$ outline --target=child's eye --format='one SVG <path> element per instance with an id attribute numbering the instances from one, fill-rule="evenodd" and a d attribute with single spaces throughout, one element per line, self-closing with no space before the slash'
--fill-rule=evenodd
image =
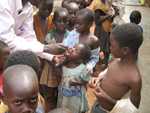
<path id="1" fill-rule="evenodd" d="M 30 103 L 36 103 L 37 102 L 37 98 L 39 97 L 34 97 L 30 99 Z"/>
<path id="2" fill-rule="evenodd" d="M 18 100 L 13 103 L 17 106 L 18 106 L 22 104 L 22 101 L 20 100 Z"/>

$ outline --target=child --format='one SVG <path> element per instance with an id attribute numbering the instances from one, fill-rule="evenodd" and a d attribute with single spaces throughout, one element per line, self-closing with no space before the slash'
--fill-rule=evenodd
<path id="1" fill-rule="evenodd" d="M 66 8 L 61 8 L 61 7 L 55 10 L 53 19 L 53 23 L 55 27 L 56 28 L 54 28 L 49 31 L 48 32 L 47 37 L 46 35 L 45 43 L 49 44 L 54 43 L 62 43 L 63 39 L 66 38 L 67 34 L 66 26 L 68 14 L 68 12 Z"/>
<path id="2" fill-rule="evenodd" d="M 77 12 L 76 20 L 76 23 L 75 28 L 76 26 L 76 31 L 72 31 L 75 33 L 69 33 L 68 37 L 63 41 L 63 44 L 68 47 L 74 47 L 76 44 L 81 43 L 85 43 L 88 38 L 95 38 L 94 40 L 98 38 L 93 35 L 95 34 L 90 33 L 90 27 L 92 26 L 94 19 L 94 14 L 91 10 L 87 9 L 83 9 Z M 94 67 L 95 67 L 96 64 L 99 60 L 99 46 L 97 46 L 96 49 L 91 50 L 92 54 L 91 53 L 91 58 L 87 64 L 87 70 L 92 72 Z"/>
<path id="3" fill-rule="evenodd" d="M 63 0 L 62 3 L 62 7 L 68 8 L 66 7 L 68 7 L 70 2 L 75 2 L 79 5 L 79 9 L 81 9 L 85 8 L 89 5 L 90 5 L 93 0 Z"/>
<path id="4" fill-rule="evenodd" d="M 59 108 L 55 109 L 48 113 L 71 113 L 73 112 L 69 112 L 71 111 L 65 108 Z"/>
<path id="5" fill-rule="evenodd" d="M 5 62 L 6 61 L 8 56 L 10 52 L 10 50 L 7 45 L 8 44 L 6 44 L 2 41 L 0 41 L 0 113 L 5 113 L 3 112 L 7 111 L 8 107 L 7 109 L 7 106 L 4 105 L 2 101 L 3 87 L 3 76 L 2 75 L 4 74 L 2 74 L 4 70 L 4 66 Z"/>
<path id="6" fill-rule="evenodd" d="M 16 65 L 20 65 L 18 64 L 22 65 L 20 64 L 27 65 L 33 68 L 36 73 L 38 77 L 39 78 L 40 78 L 39 75 L 40 77 L 40 72 L 41 68 L 40 70 L 41 66 L 40 68 L 40 62 L 39 58 L 35 55 L 36 54 L 30 51 L 24 50 L 22 51 L 17 51 L 10 54 L 5 64 L 5 68 L 4 66 L 5 69 L 11 66 Z"/>
<path id="7" fill-rule="evenodd" d="M 52 63 L 45 61 L 44 60 L 44 64 L 40 81 L 40 84 L 42 88 L 41 92 L 47 102 L 48 110 L 49 111 L 55 108 L 56 108 L 57 102 L 57 95 L 58 91 L 57 88 L 61 79 L 61 68 L 59 67 L 57 67 Z M 51 44 L 62 43 L 63 39 L 67 36 L 66 24 L 68 15 L 68 13 L 67 9 L 63 8 L 59 7 L 61 8 L 56 9 L 54 13 L 53 19 L 53 23 L 55 27 L 49 31 L 46 37 L 45 42 L 47 44 Z M 53 52 L 53 54 L 58 55 L 58 54 L 62 54 L 65 50 L 66 49 L 59 47 L 61 48 L 57 51 Z M 54 50 L 56 49 L 55 47 Z"/>
<path id="8" fill-rule="evenodd" d="M 90 78 L 90 76 L 86 69 L 86 65 L 85 64 L 88 59 L 89 61 L 90 55 L 90 48 L 87 46 L 83 44 L 78 44 L 73 48 L 69 49 L 66 54 L 67 59 L 66 63 L 63 67 L 63 72 L 62 81 L 60 85 L 59 91 L 58 102 L 58 107 L 62 107 L 67 108 L 73 113 L 84 113 L 88 111 L 88 105 L 86 97 L 86 85 L 88 82 Z"/>
<path id="9" fill-rule="evenodd" d="M 139 26 L 142 32 L 143 32 L 143 28 L 138 24 L 140 24 L 142 17 L 141 13 L 139 11 L 135 10 L 131 12 L 130 17 L 130 21 L 131 23 L 135 23 L 135 24 L 139 25 Z"/>
<path id="10" fill-rule="evenodd" d="M 15 66 L 8 67 L 4 72 L 4 82 L 3 91 L 4 89 L 3 99 L 4 103 L 8 106 L 9 110 L 8 112 L 11 113 L 38 113 L 40 112 L 36 112 L 38 102 L 38 98 L 39 88 L 37 76 L 35 72 L 31 67 L 24 65 L 13 65 Z"/>
<path id="11" fill-rule="evenodd" d="M 109 111 L 113 112 L 116 108 L 120 108 L 121 106 L 125 104 L 124 108 L 118 110 L 123 110 L 125 109 L 124 113 L 135 113 L 139 107 L 141 96 L 141 90 L 142 84 L 141 75 L 138 68 L 137 63 L 138 52 L 141 45 L 143 41 L 143 38 L 142 33 L 137 25 L 133 24 L 124 24 L 114 28 L 110 36 L 110 41 L 111 45 L 110 49 L 112 54 L 116 59 L 109 64 L 108 69 L 101 73 L 97 79 L 98 80 L 94 79 L 93 78 L 92 83 L 95 88 L 95 92 L 98 101 L 95 104 L 92 110 L 92 113 L 105 113 Z M 130 91 L 129 97 L 121 102 L 126 102 L 123 104 L 124 103 L 119 104 L 121 103 L 118 101 L 123 99 L 123 97 Z"/>
<path id="12" fill-rule="evenodd" d="M 52 15 L 50 15 L 52 11 L 53 7 L 53 1 L 55 0 L 41 0 L 38 7 L 39 7 L 39 11 L 34 15 L 34 27 L 36 35 L 38 40 L 43 43 L 45 39 L 46 35 L 49 30 L 53 28 L 52 19 Z"/>
<path id="13" fill-rule="evenodd" d="M 25 65 L 29 66 L 35 71 L 39 81 L 40 77 L 40 72 L 41 68 L 40 65 L 40 61 L 38 57 L 32 52 L 30 51 L 25 50 L 23 51 L 18 51 L 14 52 L 11 54 L 9 56 L 5 64 L 5 68 L 4 66 L 5 69 L 14 65 Z M 46 107 L 44 98 L 39 94 L 38 97 L 38 109 L 36 110 L 40 111 L 45 112 L 47 108 Z"/>
<path id="14" fill-rule="evenodd" d="M 8 55 L 9 55 L 10 51 L 9 47 L 6 45 L 8 44 L 6 44 L 2 41 L 0 41 L 0 98 L 3 92 L 2 89 L 2 78 L 3 80 L 2 75 L 4 68 L 4 64 L 7 59 Z"/>
<path id="15" fill-rule="evenodd" d="M 67 9 L 69 14 L 68 18 L 67 29 L 69 31 L 70 31 L 74 30 L 75 26 L 75 24 L 76 14 L 79 9 L 79 5 L 75 2 L 70 2 L 68 5 Z"/>

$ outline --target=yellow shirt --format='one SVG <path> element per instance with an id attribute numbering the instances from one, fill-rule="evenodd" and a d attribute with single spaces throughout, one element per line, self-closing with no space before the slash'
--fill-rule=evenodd
<path id="1" fill-rule="evenodd" d="M 101 0 L 93 0 L 92 3 L 87 7 L 90 9 L 94 11 L 98 9 L 103 10 L 101 11 L 107 12 L 109 9 L 109 4 L 107 0 L 106 1 L 105 5 L 104 2 L 103 4 Z"/>
<path id="2" fill-rule="evenodd" d="M 6 105 L 5 106 L 1 100 L 0 101 L 0 113 L 4 113 L 8 111 L 8 107 Z"/>

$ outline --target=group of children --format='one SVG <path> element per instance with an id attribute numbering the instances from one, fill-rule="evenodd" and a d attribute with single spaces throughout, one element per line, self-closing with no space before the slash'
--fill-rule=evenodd
<path id="1" fill-rule="evenodd" d="M 113 21 L 115 14 L 112 15 L 107 12 L 109 12 L 110 2 L 106 0 L 63 0 L 62 7 L 56 8 L 52 14 L 54 0 L 42 0 L 38 6 L 38 11 L 34 16 L 34 29 L 39 41 L 48 45 L 51 49 L 50 53 L 56 55 L 60 56 L 60 63 L 51 62 L 38 58 L 33 52 L 27 51 L 17 51 L 9 55 L 10 51 L 6 43 L 0 42 L 0 73 L 0 113 L 55 113 L 85 113 L 89 112 L 94 113 L 135 113 L 139 107 L 140 103 L 142 83 L 141 75 L 137 64 L 139 49 L 143 41 L 143 29 L 139 24 L 141 20 L 141 15 L 139 11 L 133 11 L 130 17 L 131 23 L 120 25 L 113 25 Z M 90 86 L 97 99 L 90 112 L 88 104 L 87 90 Z M 124 99 L 127 93 L 129 95 Z M 123 107 L 119 106 L 125 103 Z M 100 69 L 102 65 L 104 69 Z"/>

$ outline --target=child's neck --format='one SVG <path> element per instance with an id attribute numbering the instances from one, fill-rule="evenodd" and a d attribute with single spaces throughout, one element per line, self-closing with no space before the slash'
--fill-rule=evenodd
<path id="1" fill-rule="evenodd" d="M 82 65 L 82 61 L 76 61 L 72 62 L 74 61 L 69 61 L 68 64 L 67 62 L 65 66 L 69 68 L 74 68 L 80 65 L 81 63 Z"/>
<path id="2" fill-rule="evenodd" d="M 125 57 L 121 58 L 121 63 L 123 64 L 132 65 L 136 64 L 136 60 L 137 61 L 135 57 L 136 56 L 130 55 L 126 55 L 128 56 L 123 56 Z"/>
<path id="3" fill-rule="evenodd" d="M 83 31 L 85 32 L 80 33 L 80 37 L 84 37 L 89 35 L 90 33 L 89 29 L 88 31 Z"/>

